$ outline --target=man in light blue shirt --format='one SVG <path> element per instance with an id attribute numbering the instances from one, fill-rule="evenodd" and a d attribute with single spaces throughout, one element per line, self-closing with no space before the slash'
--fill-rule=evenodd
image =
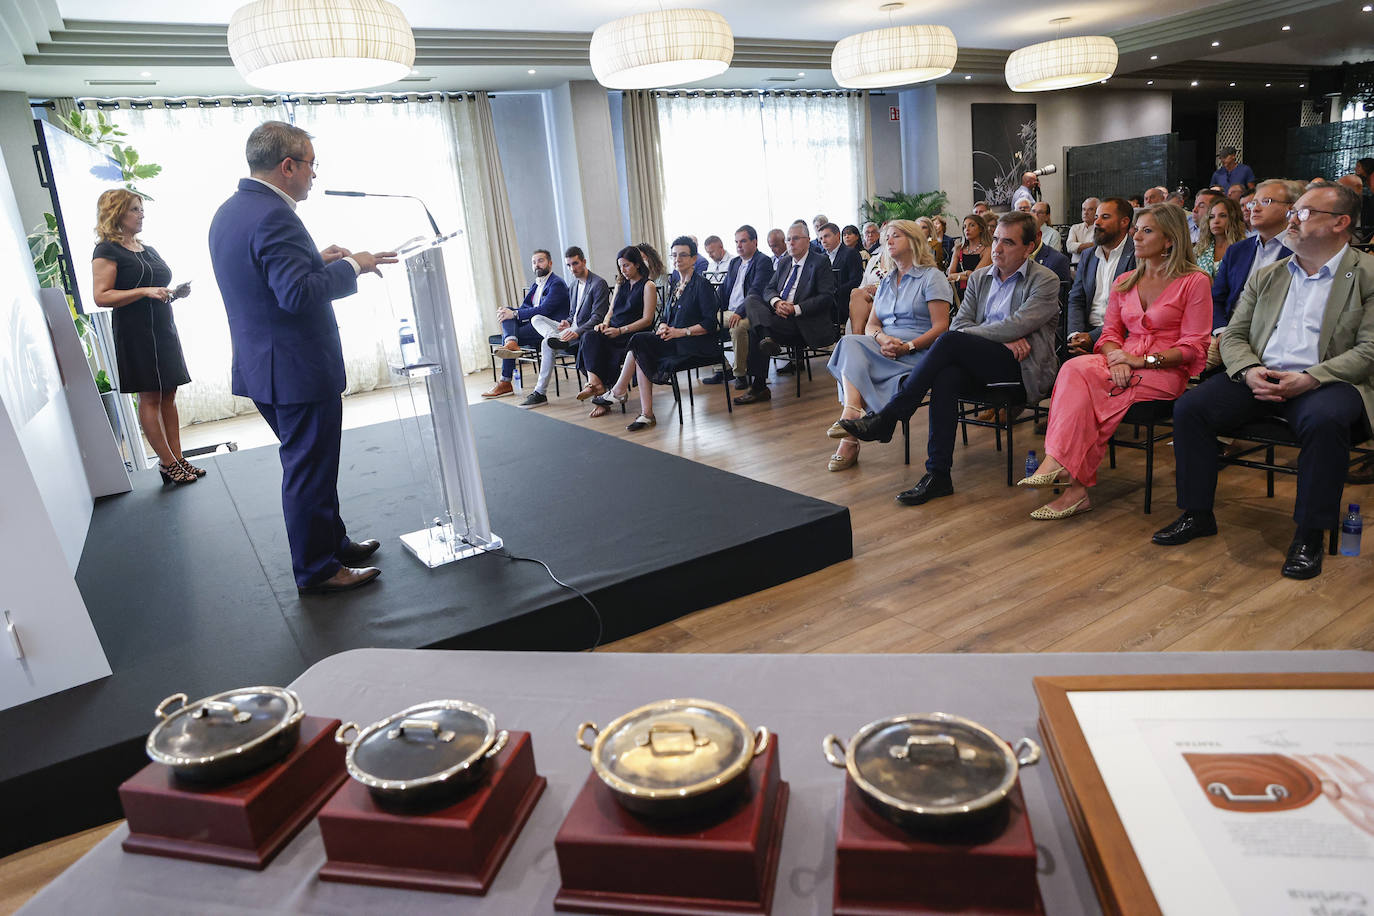
<path id="1" fill-rule="evenodd" d="M 1283 418 L 1300 444 L 1294 519 L 1298 526 L 1281 571 L 1287 578 L 1308 579 L 1321 573 L 1324 533 L 1337 526 L 1351 443 L 1367 437 L 1374 424 L 1374 259 L 1350 248 L 1351 230 L 1360 205 L 1359 196 L 1344 186 L 1327 185 L 1306 191 L 1288 212 L 1290 226 L 1283 236 L 1294 254 L 1251 273 L 1221 338 L 1220 351 L 1226 370 L 1181 396 L 1174 409 L 1175 450 L 1179 519 L 1154 535 L 1153 542 L 1171 547 L 1218 532 L 1213 507 L 1217 478 L 1216 439 L 1257 418 Z"/>
<path id="2" fill-rule="evenodd" d="M 1220 166 L 1214 173 L 1210 183 L 1227 191 L 1234 185 L 1240 185 L 1249 190 L 1253 190 L 1256 182 L 1256 177 L 1250 166 L 1239 162 L 1236 148 L 1232 146 L 1226 146 L 1221 149 L 1219 155 L 1221 161 Z"/>

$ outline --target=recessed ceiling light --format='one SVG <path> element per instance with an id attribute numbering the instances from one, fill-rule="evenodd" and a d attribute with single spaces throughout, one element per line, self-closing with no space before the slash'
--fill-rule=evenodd
<path id="1" fill-rule="evenodd" d="M 1154 80 L 1148 80 L 1146 84 L 1147 85 L 1154 85 Z"/>
<path id="2" fill-rule="evenodd" d="M 1264 87 L 1269 88 L 1273 85 L 1270 83 L 1266 83 Z"/>
<path id="3" fill-rule="evenodd" d="M 140 77 L 146 78 L 151 77 L 152 73 L 148 71 L 144 71 L 140 73 Z"/>
<path id="4" fill-rule="evenodd" d="M 1362 12 L 1369 12 L 1374 11 L 1374 5 L 1369 4 L 1365 4 L 1362 8 Z"/>
<path id="5" fill-rule="evenodd" d="M 1197 80 L 1193 80 L 1190 84 L 1193 88 L 1194 87 L 1198 86 L 1198 82 Z"/>
<path id="6" fill-rule="evenodd" d="M 1151 55 L 1149 59 L 1153 61 L 1158 59 L 1158 55 Z"/>
<path id="7" fill-rule="evenodd" d="M 1230 82 L 1229 85 L 1231 87 L 1235 87 L 1236 85 L 1236 83 L 1234 82 Z"/>
<path id="8" fill-rule="evenodd" d="M 1307 84 L 1303 83 L 1299 83 L 1299 88 L 1305 88 Z"/>
<path id="9" fill-rule="evenodd" d="M 1281 28 L 1282 31 L 1290 31 L 1291 29 L 1291 25 L 1283 25 Z"/>
<path id="10" fill-rule="evenodd" d="M 965 75 L 964 78 L 966 80 L 970 80 L 972 79 L 971 75 Z"/>
<path id="11" fill-rule="evenodd" d="M 1215 41 L 1215 40 L 1211 42 L 1211 46 L 1214 47 L 1219 47 L 1220 45 L 1220 41 Z"/>
<path id="12" fill-rule="evenodd" d="M 797 77 L 805 77 L 806 73 L 803 71 L 799 71 L 797 75 L 799 76 Z"/>
<path id="13" fill-rule="evenodd" d="M 533 75 L 537 72 L 535 69 L 528 69 L 527 72 L 528 74 Z"/>

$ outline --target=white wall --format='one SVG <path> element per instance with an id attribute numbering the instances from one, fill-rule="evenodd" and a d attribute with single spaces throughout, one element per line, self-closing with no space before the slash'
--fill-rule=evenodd
<path id="1" fill-rule="evenodd" d="M 936 88 L 936 107 L 940 154 L 940 183 L 949 196 L 954 214 L 961 216 L 972 210 L 972 168 L 971 103 L 1033 103 L 1037 105 L 1038 164 L 1054 163 L 1062 172 L 1041 178 L 1042 195 L 1051 205 L 1056 222 L 1077 216 L 1077 202 L 1069 212 L 1063 199 L 1063 148 L 1165 133 L 1172 131 L 1171 93 L 1091 89 L 1029 94 L 991 87 L 940 87 Z"/>
<path id="2" fill-rule="evenodd" d="M 886 195 L 895 190 L 903 190 L 903 162 L 902 131 L 905 126 L 903 122 L 890 120 L 890 108 L 897 107 L 903 120 L 908 112 L 901 107 L 899 92 L 891 91 L 884 93 L 874 93 L 869 96 L 870 112 L 870 140 L 873 152 L 875 191 L 878 195 Z"/>
<path id="3" fill-rule="evenodd" d="M 43 213 L 53 210 L 48 191 L 41 187 L 31 147 L 37 142 L 33 124 L 34 116 L 26 92 L 4 91 L 0 93 L 0 150 L 3 154 L 10 184 L 13 188 L 22 223 L 26 230 L 40 224 Z M 0 181 L 6 176 L 0 171 Z"/>

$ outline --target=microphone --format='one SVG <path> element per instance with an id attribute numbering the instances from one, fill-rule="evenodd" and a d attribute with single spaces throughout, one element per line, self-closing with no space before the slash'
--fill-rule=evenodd
<path id="1" fill-rule="evenodd" d="M 334 196 L 357 197 L 374 197 L 410 199 L 420 203 L 436 237 L 442 236 L 442 232 L 438 229 L 437 223 L 425 204 L 420 198 L 412 195 L 339 190 L 330 189 L 323 191 L 325 195 Z"/>

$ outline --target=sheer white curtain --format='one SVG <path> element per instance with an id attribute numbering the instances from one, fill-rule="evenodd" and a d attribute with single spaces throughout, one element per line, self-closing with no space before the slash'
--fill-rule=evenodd
<path id="1" fill-rule="evenodd" d="M 841 225 L 855 221 L 867 187 L 863 97 L 855 94 L 793 95 L 738 93 L 695 95 L 664 93 L 658 97 L 665 190 L 665 228 L 669 238 L 682 234 L 731 236 L 740 223 L 751 223 L 761 233 L 824 212 Z"/>
<path id="2" fill-rule="evenodd" d="M 193 280 L 191 296 L 173 306 L 192 381 L 177 398 L 183 424 L 217 419 L 253 410 L 251 403 L 230 395 L 231 350 L 223 304 L 217 289 L 207 247 L 208 228 L 215 211 L 247 173 L 243 150 L 248 134 L 262 120 L 288 120 L 284 106 L 123 109 L 112 113 L 143 160 L 163 165 L 162 173 L 142 187 L 155 198 L 147 204 L 144 240 L 158 250 L 173 270 L 174 282 Z M 325 188 L 421 196 L 445 233 L 464 228 L 456 149 L 437 102 L 403 103 L 295 105 L 295 123 L 313 135 L 319 172 L 309 199 L 299 205 L 298 213 L 321 249 L 333 243 L 357 250 L 384 250 L 431 231 L 422 209 L 415 201 L 324 196 Z M 348 394 L 391 384 L 387 358 L 398 359 L 397 325 L 410 308 L 404 268 L 398 265 L 359 282 L 359 293 L 335 303 L 344 351 Z M 479 365 L 480 328 L 466 237 L 462 235 L 446 248 L 450 293 L 460 325 L 470 319 L 479 332 L 460 339 L 460 353 L 467 367 Z"/>

